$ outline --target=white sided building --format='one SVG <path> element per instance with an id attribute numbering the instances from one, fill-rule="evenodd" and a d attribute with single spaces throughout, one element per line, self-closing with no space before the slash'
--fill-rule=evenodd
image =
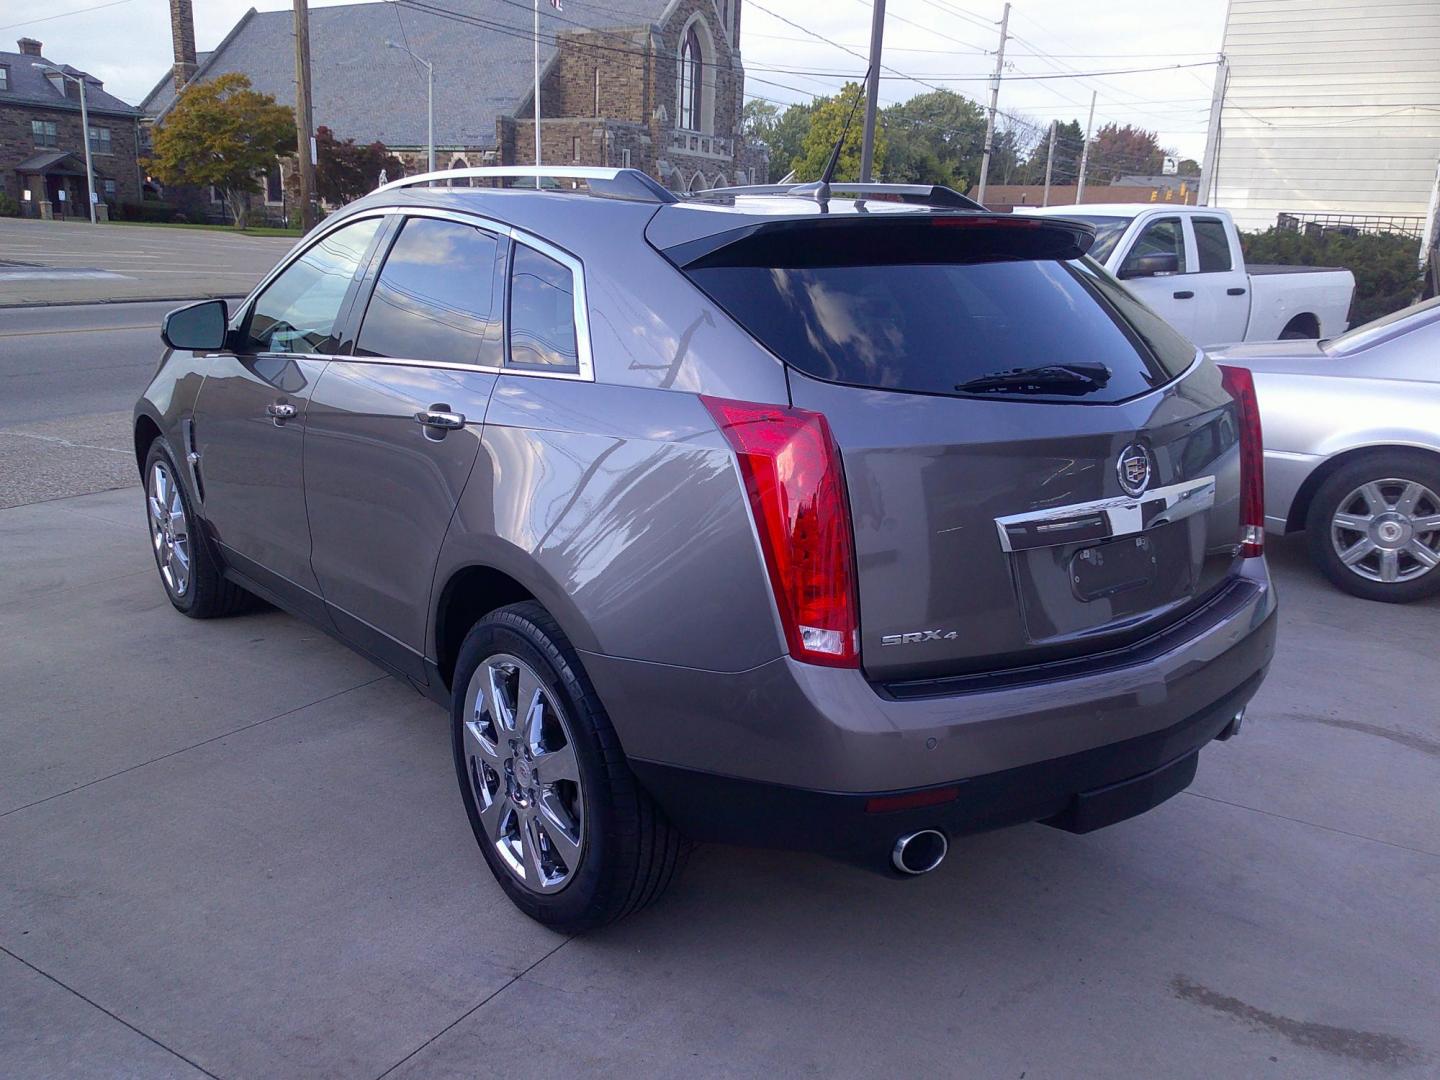
<path id="1" fill-rule="evenodd" d="M 1320 223 L 1421 234 L 1430 215 L 1440 153 L 1440 0 L 1230 0 L 1224 42 L 1223 88 L 1217 125 L 1213 121 L 1206 152 L 1211 171 L 1208 203 L 1228 209 L 1241 229 L 1269 228 L 1282 214 Z"/>

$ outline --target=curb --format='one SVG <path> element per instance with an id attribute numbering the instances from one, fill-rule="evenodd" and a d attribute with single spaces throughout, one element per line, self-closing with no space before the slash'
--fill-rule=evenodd
<path id="1" fill-rule="evenodd" d="M 214 299 L 223 299 L 229 301 L 241 301 L 249 294 L 219 293 L 206 293 L 183 296 L 106 298 L 102 299 L 69 299 L 49 301 L 28 301 L 8 302 L 0 301 L 0 310 L 38 309 L 55 307 L 86 306 L 150 303 L 183 303 Z"/>

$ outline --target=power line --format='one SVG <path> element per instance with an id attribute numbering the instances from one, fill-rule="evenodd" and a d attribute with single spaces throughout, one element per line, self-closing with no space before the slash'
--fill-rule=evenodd
<path id="1" fill-rule="evenodd" d="M 110 2 L 33 19 L 29 19 L 0 27 L 0 31 L 37 24 L 75 15 L 82 14 L 128 3 L 132 0 L 110 0 Z"/>

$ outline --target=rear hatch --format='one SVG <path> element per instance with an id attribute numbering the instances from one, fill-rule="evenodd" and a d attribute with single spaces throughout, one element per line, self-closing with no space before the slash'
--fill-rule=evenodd
<path id="1" fill-rule="evenodd" d="M 1097 266 L 1079 259 L 1090 237 L 1089 228 L 1060 220 L 971 214 L 895 214 L 772 221 L 687 244 L 671 255 L 697 285 L 788 366 L 793 405 L 825 414 L 841 451 L 856 547 L 862 665 L 870 679 L 887 683 L 989 672 L 1108 651 L 1152 634 L 1194 609 L 1231 571 L 1240 534 L 1238 437 L 1234 408 L 1215 367 Z"/>

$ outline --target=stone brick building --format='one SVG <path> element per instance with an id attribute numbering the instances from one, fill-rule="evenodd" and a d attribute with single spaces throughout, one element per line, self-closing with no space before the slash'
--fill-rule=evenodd
<path id="1" fill-rule="evenodd" d="M 557 11 L 543 3 L 540 34 L 542 163 L 638 167 L 672 188 L 698 190 L 766 176 L 765 150 L 739 134 L 745 75 L 738 48 L 742 0 L 607 0 L 603 5 L 576 4 Z M 529 14 L 502 0 L 446 0 L 444 13 L 391 4 L 363 3 L 310 10 L 313 122 L 357 143 L 383 142 L 412 172 L 425 169 L 427 151 L 425 72 L 404 49 L 434 65 L 436 168 L 534 163 L 532 32 Z M 239 71 L 258 89 L 289 105 L 294 103 L 292 13 L 249 11 L 212 52 L 195 53 L 190 0 L 171 0 L 176 65 L 140 105 L 149 122 L 162 122 L 180 86 Z M 282 208 L 287 187 L 282 176 L 269 183 L 263 202 Z"/>
<path id="2" fill-rule="evenodd" d="M 0 190 L 19 203 L 23 215 L 88 216 L 85 156 L 77 78 L 84 78 L 96 190 L 112 212 L 121 203 L 140 202 L 142 181 L 137 160 L 139 110 L 106 92 L 99 78 L 44 57 L 42 42 L 22 37 L 17 52 L 0 51 Z M 64 73 L 36 68 L 37 63 Z"/>

